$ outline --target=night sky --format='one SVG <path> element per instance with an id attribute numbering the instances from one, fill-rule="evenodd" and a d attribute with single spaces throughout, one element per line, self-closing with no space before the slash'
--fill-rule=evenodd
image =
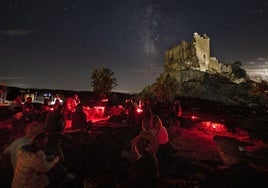
<path id="1" fill-rule="evenodd" d="M 183 40 L 191 41 L 194 31 L 201 35 L 206 34 L 211 38 L 211 56 L 216 57 L 221 63 L 232 63 L 239 60 L 247 71 L 259 71 L 259 73 L 268 75 L 268 0 L 262 0 L 138 0 L 0 0 L 0 83 L 10 86 L 26 88 L 37 88 L 91 91 L 91 74 L 94 68 L 107 67 L 115 73 L 118 85 L 113 91 L 129 93 L 139 92 L 146 86 L 154 83 L 156 79 L 164 70 L 164 51 L 178 44 Z"/>

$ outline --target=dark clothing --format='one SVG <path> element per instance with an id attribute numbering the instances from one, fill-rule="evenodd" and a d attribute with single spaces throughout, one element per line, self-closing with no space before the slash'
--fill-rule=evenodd
<path id="1" fill-rule="evenodd" d="M 61 112 L 60 110 L 58 110 L 48 113 L 46 120 L 46 129 L 49 134 L 52 133 L 62 133 L 65 127 L 66 123 L 66 121 L 64 116 Z"/>
<path id="2" fill-rule="evenodd" d="M 243 162 L 234 165 L 226 169 L 217 172 L 208 177 L 206 181 L 202 183 L 200 188 L 236 188 L 241 187 L 245 188 L 266 187 L 267 185 L 267 180 L 268 176 L 265 173 L 258 170 L 254 168 Z"/>
<path id="3" fill-rule="evenodd" d="M 60 109 L 55 110 L 55 111 L 48 113 L 46 120 L 46 129 L 49 135 L 48 146 L 48 152 L 49 154 L 53 153 L 58 150 L 59 139 L 61 134 L 64 130 L 66 123 L 65 117 L 64 116 Z"/>
<path id="4" fill-rule="evenodd" d="M 152 115 L 152 111 L 150 106 L 147 104 L 143 106 L 143 111 L 141 120 L 142 118 L 146 118 L 151 119 Z"/>
<path id="5" fill-rule="evenodd" d="M 28 102 L 25 102 L 22 107 L 22 111 L 25 119 L 27 121 L 32 121 L 36 120 L 37 116 L 37 111 L 34 107 L 32 103 Z"/>
<path id="6" fill-rule="evenodd" d="M 82 111 L 83 112 L 78 112 L 76 111 L 72 113 L 72 124 L 71 128 L 72 130 L 77 129 L 88 129 L 86 114 Z"/>
<path id="7" fill-rule="evenodd" d="M 128 183 L 129 187 L 137 188 L 137 187 L 141 188 L 150 187 L 155 187 L 157 177 L 158 179 L 159 177 L 158 163 L 156 158 L 155 155 L 147 153 L 142 156 L 137 160 L 131 164 L 129 171 L 128 178 Z"/>
<path id="8" fill-rule="evenodd" d="M 131 106 L 129 108 L 128 113 L 128 117 L 127 124 L 130 125 L 136 125 L 137 123 L 137 115 L 136 108 L 132 103 Z"/>

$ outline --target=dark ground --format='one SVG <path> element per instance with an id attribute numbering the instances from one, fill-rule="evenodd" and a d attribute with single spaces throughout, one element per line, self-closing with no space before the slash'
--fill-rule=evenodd
<path id="1" fill-rule="evenodd" d="M 163 110 L 159 114 L 162 118 L 164 123 L 168 128 L 170 139 L 174 149 L 169 159 L 160 164 L 160 168 L 162 177 L 174 180 L 179 179 L 184 179 L 187 183 L 186 187 L 193 187 L 215 170 L 219 162 L 212 138 L 215 134 L 228 135 L 234 136 L 245 142 L 247 146 L 247 150 L 252 158 L 252 162 L 259 168 L 268 172 L 268 113 L 257 113 L 253 110 L 239 107 L 224 106 L 220 104 L 204 102 L 189 101 L 183 103 L 183 117 L 180 126 L 171 126 L 167 124 L 166 117 L 167 111 Z M 68 187 L 89 187 L 90 182 L 101 187 L 112 187 L 111 184 L 119 184 L 126 179 L 126 175 L 127 163 L 120 156 L 121 151 L 129 147 L 130 140 L 137 134 L 136 130 L 132 127 L 125 125 L 121 118 L 117 116 L 108 121 L 102 121 L 94 123 L 90 134 L 85 136 L 66 134 L 62 137 L 62 147 L 65 159 L 63 163 L 69 171 L 76 175 L 76 180 Z M 0 183 L 1 187 L 10 187 L 10 183 L 12 176 L 12 170 L 11 165 L 7 159 L 6 161 L 1 161 L 0 174 Z M 200 126 L 202 121 L 210 121 L 224 124 L 227 128 L 226 131 L 213 132 L 205 129 Z M 9 129 L 1 129 L 1 151 L 12 139 Z M 190 118 L 193 115 L 199 118 L 194 120 Z M 3 110 L 1 115 L 6 114 Z"/>

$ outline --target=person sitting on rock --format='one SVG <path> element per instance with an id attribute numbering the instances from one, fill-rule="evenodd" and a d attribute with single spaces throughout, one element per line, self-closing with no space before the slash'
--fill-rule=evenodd
<path id="1" fill-rule="evenodd" d="M 64 130 L 66 125 L 66 120 L 63 111 L 63 106 L 59 104 L 58 108 L 48 113 L 45 122 L 45 128 L 49 136 L 48 148 L 52 150 L 57 150 L 58 148 L 57 149 L 59 142 L 60 138 Z"/>
<path id="2" fill-rule="evenodd" d="M 25 120 L 29 122 L 29 121 L 33 121 L 36 120 L 38 112 L 39 111 L 35 109 L 32 102 L 32 97 L 27 97 L 26 102 L 23 104 L 22 109 L 22 110 Z"/>
<path id="3" fill-rule="evenodd" d="M 156 156 L 148 151 L 149 149 L 150 141 L 147 139 L 143 137 L 139 137 L 136 144 L 134 149 L 138 157 L 137 158 L 130 166 L 128 176 L 128 182 L 127 180 L 128 187 L 132 188 L 137 188 L 137 187 L 141 188 L 154 187 L 156 186 L 157 178 L 158 180 L 160 176 L 159 173 L 158 162 Z"/>
<path id="4" fill-rule="evenodd" d="M 164 165 L 165 167 L 165 163 L 169 162 L 170 160 L 171 155 L 169 154 L 174 151 L 173 147 L 170 142 L 168 132 L 166 128 L 162 123 L 162 121 L 159 116 L 155 115 L 153 115 L 151 119 L 152 126 L 152 130 L 156 137 L 158 141 L 159 145 L 159 149 L 157 153 L 157 157 L 160 165 L 161 170 Z"/>
<path id="5" fill-rule="evenodd" d="M 88 123 L 87 119 L 86 114 L 83 110 L 83 107 L 81 103 L 80 103 L 76 106 L 76 110 L 72 113 L 72 118 L 71 131 L 74 132 L 88 132 L 91 126 L 92 126 L 92 122 L 90 120 Z"/>
<path id="6" fill-rule="evenodd" d="M 147 151 L 152 154 L 156 154 L 158 151 L 159 146 L 158 141 L 155 135 L 152 131 L 151 127 L 151 123 L 150 119 L 146 118 L 143 118 L 141 123 L 142 127 L 142 131 L 134 138 L 131 140 L 131 144 L 130 147 L 131 147 L 130 151 L 125 150 L 121 153 L 123 158 L 127 159 L 130 163 L 137 160 L 138 156 L 137 157 L 137 153 L 135 150 L 135 148 L 140 137 L 143 137 L 149 140 L 150 142 L 148 146 L 148 150 Z"/>

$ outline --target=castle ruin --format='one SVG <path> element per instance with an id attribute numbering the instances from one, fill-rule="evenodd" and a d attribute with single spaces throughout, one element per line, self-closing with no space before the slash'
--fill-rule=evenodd
<path id="1" fill-rule="evenodd" d="M 202 37 L 198 33 L 194 33 L 192 42 L 183 41 L 178 45 L 166 51 L 165 56 L 165 68 L 167 72 L 176 70 L 176 71 L 192 69 L 193 70 L 198 70 L 203 72 L 207 72 L 213 74 L 218 73 L 222 73 L 227 75 L 232 73 L 232 69 L 231 65 L 220 63 L 218 61 L 215 57 L 211 57 L 210 50 L 210 39 L 205 33 Z"/>

